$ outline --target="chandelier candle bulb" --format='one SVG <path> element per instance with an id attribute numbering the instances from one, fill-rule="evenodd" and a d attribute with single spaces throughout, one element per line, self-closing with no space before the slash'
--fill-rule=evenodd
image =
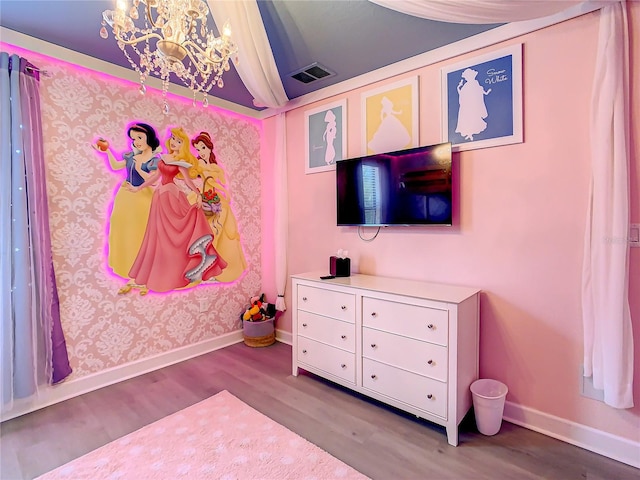
<path id="1" fill-rule="evenodd" d="M 109 38 L 106 24 L 110 26 L 118 46 L 123 52 L 133 69 L 140 75 L 141 93 L 145 91 L 144 82 L 147 76 L 154 76 L 162 80 L 163 84 L 167 85 L 172 74 L 195 94 L 199 92 L 206 96 L 214 86 L 223 87 L 222 74 L 230 69 L 229 63 L 233 57 L 237 63 L 237 48 L 231 37 L 231 28 L 228 21 L 224 24 L 219 37 L 209 30 L 206 24 L 209 13 L 209 8 L 204 0 L 134 0 L 127 13 L 127 1 L 118 0 L 115 10 L 104 10 L 103 15 L 102 26 L 99 33 L 102 38 Z M 152 43 L 152 39 L 156 40 L 154 48 Z M 162 93 L 166 93 L 165 86 Z"/>

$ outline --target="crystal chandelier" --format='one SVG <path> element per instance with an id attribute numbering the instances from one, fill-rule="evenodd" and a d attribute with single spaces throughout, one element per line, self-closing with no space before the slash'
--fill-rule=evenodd
<path id="1" fill-rule="evenodd" d="M 170 111 L 166 98 L 170 75 L 175 74 L 192 92 L 195 106 L 197 93 L 203 94 L 203 107 L 208 105 L 207 93 L 215 85 L 221 89 L 224 85 L 222 74 L 230 69 L 229 61 L 237 52 L 237 48 L 231 39 L 231 30 L 228 22 L 225 23 L 220 37 L 216 37 L 206 26 L 209 10 L 204 0 L 117 0 L 116 10 L 104 10 L 100 37 L 108 38 L 107 24 L 112 28 L 112 32 L 118 44 L 134 70 L 140 75 L 140 91 L 143 95 L 146 91 L 145 81 L 150 75 L 162 79 L 165 115 Z"/>

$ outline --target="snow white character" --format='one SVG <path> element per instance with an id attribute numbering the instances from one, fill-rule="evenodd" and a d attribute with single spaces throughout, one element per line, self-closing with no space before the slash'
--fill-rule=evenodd
<path id="1" fill-rule="evenodd" d="M 125 153 L 122 160 L 117 159 L 107 142 L 102 139 L 92 145 L 95 150 L 102 153 L 106 153 L 111 169 L 115 171 L 125 169 L 126 175 L 114 197 L 112 210 L 110 215 L 108 239 L 108 265 L 116 275 L 129 280 L 127 284 L 119 290 L 119 293 L 126 293 L 136 286 L 129 276 L 129 272 L 137 255 L 143 239 L 147 223 L 153 191 L 150 185 L 141 186 L 157 168 L 160 157 L 156 151 L 160 145 L 160 141 L 154 128 L 144 123 L 135 123 L 129 126 L 127 133 L 132 142 L 132 151 Z M 127 186 L 141 187 L 139 192 L 134 195 Z"/>

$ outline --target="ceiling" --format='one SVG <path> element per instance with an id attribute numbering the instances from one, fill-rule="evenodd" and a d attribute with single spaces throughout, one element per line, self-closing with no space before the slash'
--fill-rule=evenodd
<path id="1" fill-rule="evenodd" d="M 258 5 L 279 72 L 288 98 L 292 99 L 443 46 L 496 27 L 499 24 L 485 25 L 457 24 L 432 21 L 396 12 L 365 0 L 258 0 Z M 99 36 L 103 11 L 114 9 L 115 0 L 0 0 L 0 26 L 125 68 L 131 67 L 111 36 L 107 41 Z M 253 100 L 233 67 L 224 77 L 225 87 L 211 89 L 210 95 L 256 110 Z M 290 76 L 317 62 L 335 75 L 304 84 Z"/>

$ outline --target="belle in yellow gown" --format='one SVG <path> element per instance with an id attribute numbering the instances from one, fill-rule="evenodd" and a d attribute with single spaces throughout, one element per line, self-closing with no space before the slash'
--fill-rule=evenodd
<path id="1" fill-rule="evenodd" d="M 227 283 L 238 279 L 246 269 L 247 265 L 243 250 L 235 216 L 230 206 L 231 196 L 226 186 L 224 170 L 218 165 L 213 149 L 213 143 L 208 132 L 201 132 L 191 140 L 191 145 L 196 149 L 200 163 L 200 175 L 203 181 L 202 191 L 205 192 L 210 189 L 214 189 L 220 199 L 220 204 L 216 212 L 207 217 L 214 235 L 214 247 L 227 262 L 227 266 L 221 274 L 215 277 L 217 281 Z"/>

